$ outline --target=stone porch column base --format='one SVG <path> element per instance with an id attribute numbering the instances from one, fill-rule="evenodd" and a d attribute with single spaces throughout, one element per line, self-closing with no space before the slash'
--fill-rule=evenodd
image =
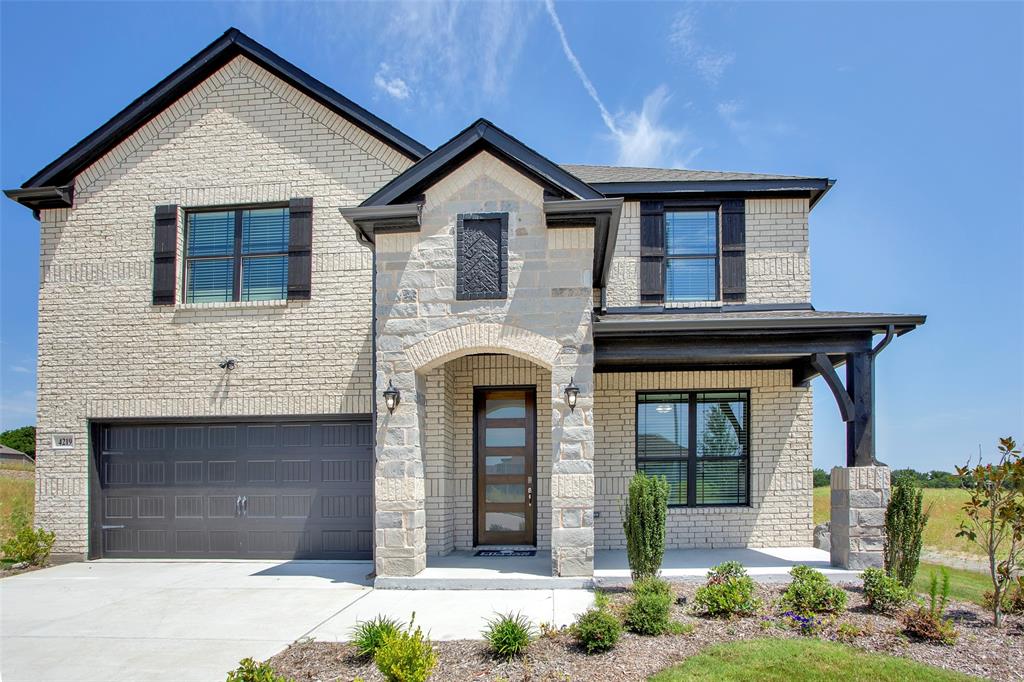
<path id="1" fill-rule="evenodd" d="M 862 467 L 833 467 L 831 474 L 831 562 L 833 566 L 851 570 L 858 570 L 871 567 L 883 567 L 883 553 L 885 534 L 885 513 L 890 497 L 890 469 L 886 466 L 866 466 Z"/>

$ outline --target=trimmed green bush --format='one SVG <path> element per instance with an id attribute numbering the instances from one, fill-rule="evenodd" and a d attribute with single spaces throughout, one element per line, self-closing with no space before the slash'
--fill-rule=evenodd
<path id="1" fill-rule="evenodd" d="M 899 611 L 911 600 L 913 595 L 910 590 L 906 588 L 896 579 L 887 575 L 884 570 L 876 568 L 870 568 L 863 572 L 862 577 L 865 594 L 870 608 L 881 613 L 894 613 Z"/>
<path id="2" fill-rule="evenodd" d="M 885 513 L 884 565 L 886 573 L 897 580 L 906 588 L 910 588 L 918 571 L 923 534 L 929 515 L 927 511 L 923 511 L 923 492 L 910 480 L 904 478 L 893 481 L 892 494 Z"/>
<path id="3" fill-rule="evenodd" d="M 607 651 L 614 647 L 622 633 L 622 626 L 618 619 L 606 609 L 592 608 L 579 616 L 572 628 L 573 635 L 581 647 L 588 653 Z"/>
<path id="4" fill-rule="evenodd" d="M 264 662 L 258 662 L 251 658 L 245 658 L 240 661 L 240 665 L 235 670 L 228 672 L 226 682 L 292 682 L 289 678 L 275 673 L 268 663 Z"/>
<path id="5" fill-rule="evenodd" d="M 497 618 L 488 621 L 488 625 L 482 633 L 496 656 L 510 660 L 525 653 L 532 639 L 534 632 L 532 625 L 526 617 L 521 614 L 499 614 Z"/>
<path id="6" fill-rule="evenodd" d="M 793 579 L 783 594 L 780 602 L 790 610 L 801 615 L 810 615 L 822 613 L 834 613 L 842 610 L 846 607 L 847 597 L 845 591 L 833 585 L 823 573 L 804 565 L 797 565 L 789 572 Z"/>
<path id="7" fill-rule="evenodd" d="M 664 477 L 650 477 L 639 471 L 631 480 L 628 493 L 628 502 L 623 512 L 623 525 L 626 538 L 627 554 L 633 580 L 656 576 L 660 569 L 664 554 L 668 495 L 669 489 L 667 481 Z"/>
<path id="8" fill-rule="evenodd" d="M 646 578 L 634 583 L 632 590 L 632 599 L 626 610 L 625 621 L 626 627 L 637 634 L 646 635 L 660 635 L 668 631 L 670 624 L 670 610 L 673 599 L 671 588 L 667 581 L 654 578 Z"/>
<path id="9" fill-rule="evenodd" d="M 357 623 L 352 632 L 351 641 L 356 648 L 359 656 L 366 658 L 373 658 L 377 651 L 384 643 L 387 638 L 395 635 L 401 631 L 403 624 L 397 620 L 384 616 L 378 616 L 371 620 Z"/>
<path id="10" fill-rule="evenodd" d="M 8 517 L 8 528 L 13 530 L 13 534 L 0 545 L 0 550 L 3 554 L 4 558 L 14 563 L 26 562 L 31 565 L 42 566 L 47 563 L 55 540 L 55 533 L 47 531 L 42 528 L 36 529 L 32 527 L 30 511 L 23 503 L 15 504 Z"/>
<path id="11" fill-rule="evenodd" d="M 378 670 L 388 682 L 426 682 L 437 664 L 437 656 L 429 639 L 423 635 L 421 628 L 414 626 L 415 613 L 408 627 L 386 637 L 382 645 L 376 650 L 375 659 Z"/>
<path id="12" fill-rule="evenodd" d="M 697 590 L 694 597 L 694 606 L 697 611 L 712 617 L 747 615 L 754 613 L 761 607 L 761 602 L 755 595 L 755 583 L 747 574 L 743 566 L 739 562 L 731 561 L 721 563 L 710 570 L 706 584 Z"/>

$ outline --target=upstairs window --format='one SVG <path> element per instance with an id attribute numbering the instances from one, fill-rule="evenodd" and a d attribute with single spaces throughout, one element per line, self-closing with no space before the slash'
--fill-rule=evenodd
<path id="1" fill-rule="evenodd" d="M 665 477 L 669 484 L 669 506 L 736 506 L 749 504 L 749 394 L 744 391 L 731 392 L 662 392 L 637 394 L 636 435 L 636 469 L 648 475 Z"/>
<path id="2" fill-rule="evenodd" d="M 269 300 L 283 300 L 288 298 L 289 211 L 287 207 L 255 207 L 230 210 L 194 211 L 187 213 L 185 273 L 185 303 L 191 303 Z"/>
<path id="3" fill-rule="evenodd" d="M 712 301 L 718 299 L 718 237 L 717 212 L 708 210 L 665 211 L 665 300 L 677 302 L 690 301 Z"/>

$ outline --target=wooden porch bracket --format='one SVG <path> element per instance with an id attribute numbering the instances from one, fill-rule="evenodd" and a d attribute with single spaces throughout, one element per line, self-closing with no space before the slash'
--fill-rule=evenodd
<path id="1" fill-rule="evenodd" d="M 810 366 L 814 372 L 821 375 L 832 392 L 838 405 L 841 417 L 844 422 L 849 423 L 854 420 L 854 403 L 847 389 L 843 384 L 827 354 L 823 353 L 814 353 L 810 359 Z M 797 383 L 796 371 L 794 371 L 794 384 Z"/>

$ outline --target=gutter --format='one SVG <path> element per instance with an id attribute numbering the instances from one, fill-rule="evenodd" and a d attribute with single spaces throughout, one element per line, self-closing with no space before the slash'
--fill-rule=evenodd
<path id="1" fill-rule="evenodd" d="M 40 211 L 44 209 L 69 208 L 73 206 L 74 184 L 60 186 L 54 186 L 32 187 L 4 190 L 4 194 L 9 198 L 33 210 L 37 218 Z"/>
<path id="2" fill-rule="evenodd" d="M 623 197 L 613 198 L 545 201 L 543 205 L 546 221 L 552 218 L 561 219 L 571 219 L 575 217 L 594 220 L 595 233 L 594 242 L 594 262 L 595 268 L 593 286 L 603 289 L 612 264 L 623 202 Z M 549 224 L 549 228 L 556 227 Z"/>
<path id="3" fill-rule="evenodd" d="M 355 227 L 360 241 L 370 244 L 374 243 L 376 233 L 413 232 L 419 230 L 422 207 L 421 203 L 393 205 L 379 206 L 355 206 L 338 208 L 343 217 Z"/>
<path id="4" fill-rule="evenodd" d="M 594 335 L 604 337 L 642 333 L 676 333 L 721 331 L 725 332 L 736 331 L 845 330 L 860 330 L 884 333 L 892 328 L 896 335 L 902 335 L 925 323 L 926 315 L 884 315 L 849 317 L 805 317 L 743 318 L 704 320 L 678 316 L 654 320 L 639 320 L 598 318 L 594 324 Z"/>

